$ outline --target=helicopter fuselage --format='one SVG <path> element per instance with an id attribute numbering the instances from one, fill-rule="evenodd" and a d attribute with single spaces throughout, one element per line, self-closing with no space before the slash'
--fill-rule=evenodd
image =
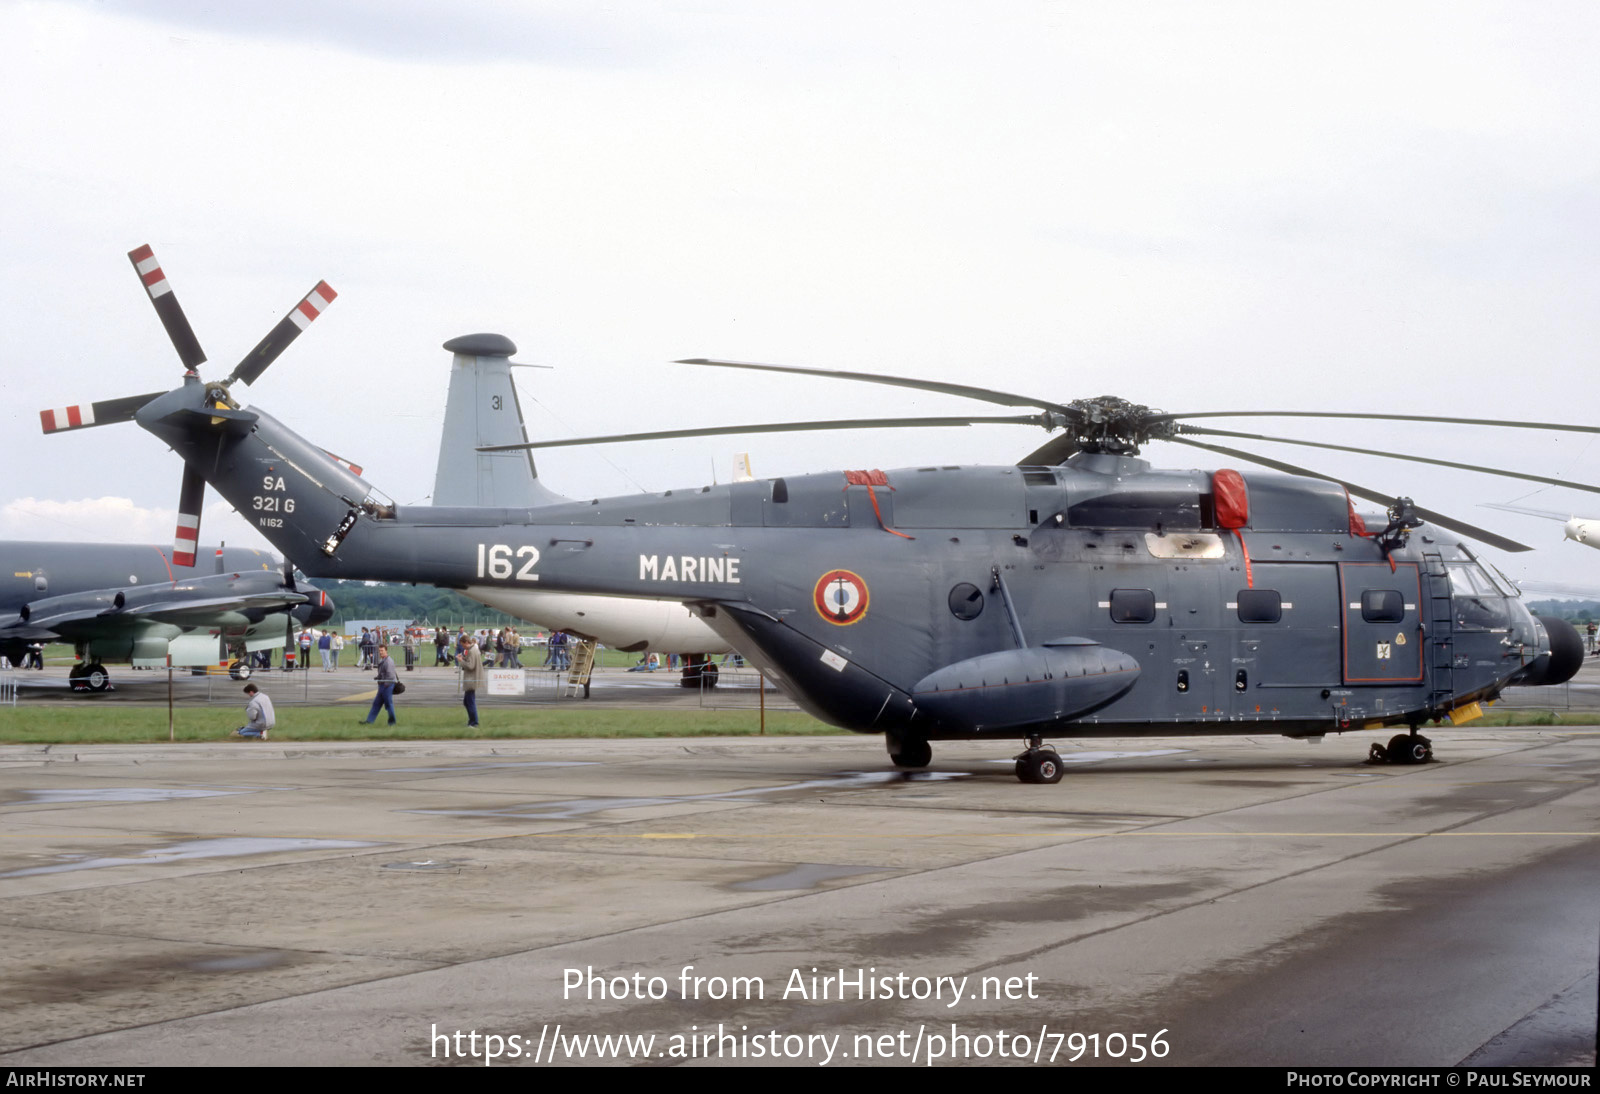
<path id="1" fill-rule="evenodd" d="M 169 442 L 311 577 L 423 582 L 463 589 L 482 599 L 517 588 L 664 599 L 686 603 L 819 718 L 850 729 L 929 738 L 1144 732 L 1277 732 L 1300 737 L 1373 724 L 1418 724 L 1537 674 L 1551 647 L 1545 629 L 1504 582 L 1450 535 L 1423 524 L 1389 540 L 1361 534 L 1343 487 L 1321 480 L 1269 473 L 1236 476 L 1247 499 L 1219 505 L 1214 472 L 1154 469 L 1137 457 L 1083 453 L 1059 467 L 923 467 L 890 472 L 827 473 L 517 509 L 398 507 L 374 502 L 369 485 L 267 415 L 252 408 L 219 429 L 199 429 L 181 389 L 139 411 L 140 423 Z"/>

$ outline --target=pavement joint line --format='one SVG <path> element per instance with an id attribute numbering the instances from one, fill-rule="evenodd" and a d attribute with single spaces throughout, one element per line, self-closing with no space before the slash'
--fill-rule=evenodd
<path id="1" fill-rule="evenodd" d="M 629 833 L 595 832 L 544 832 L 377 835 L 344 833 L 332 836 L 279 833 L 266 838 L 304 838 L 382 840 L 392 844 L 434 840 L 443 842 L 492 841 L 515 838 L 546 839 L 663 839 L 784 840 L 815 839 L 868 840 L 1012 839 L 1138 837 L 1175 838 L 1310 838 L 1414 839 L 1434 837 L 1485 838 L 1529 837 L 1576 838 L 1600 838 L 1600 829 L 1593 830 L 1415 831 L 1324 832 L 1320 831 L 1227 831 L 1073 830 L 1026 832 L 890 833 L 757 833 L 671 832 Z M 131 837 L 125 834 L 112 835 L 0 833 L 0 839 L 118 840 L 126 843 Z"/>

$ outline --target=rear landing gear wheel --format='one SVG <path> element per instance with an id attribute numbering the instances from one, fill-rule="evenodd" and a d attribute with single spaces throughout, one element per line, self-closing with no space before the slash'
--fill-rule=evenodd
<path id="1" fill-rule="evenodd" d="M 899 768 L 925 768 L 931 761 L 932 755 L 931 746 L 927 740 L 919 737 L 909 737 L 886 733 L 886 745 L 890 760 Z"/>
<path id="2" fill-rule="evenodd" d="M 100 663 L 92 663 L 83 667 L 79 680 L 88 690 L 96 692 L 107 691 L 110 685 L 109 675 L 106 669 Z"/>
<path id="3" fill-rule="evenodd" d="M 1016 774 L 1018 779 L 1025 783 L 1052 784 L 1059 782 L 1064 770 L 1060 756 L 1051 749 L 1037 748 L 1026 752 L 1016 758 Z"/>
<path id="4" fill-rule="evenodd" d="M 252 671 L 251 667 L 245 661 L 235 660 L 229 664 L 229 677 L 236 681 L 248 679 Z"/>

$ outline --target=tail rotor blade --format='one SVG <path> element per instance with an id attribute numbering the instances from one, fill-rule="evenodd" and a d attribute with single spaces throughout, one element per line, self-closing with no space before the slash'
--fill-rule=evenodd
<path id="1" fill-rule="evenodd" d="M 161 391 L 147 394 L 44 410 L 40 414 L 43 433 L 50 433 L 117 423 L 132 420 L 139 409 L 152 400 L 167 393 Z"/>
<path id="2" fill-rule="evenodd" d="M 227 382 L 241 381 L 247 385 L 252 385 L 277 358 L 327 307 L 338 295 L 324 280 L 320 282 L 243 358 Z"/>
<path id="3" fill-rule="evenodd" d="M 144 245 L 130 252 L 128 256 L 146 289 L 159 317 L 182 361 L 186 370 L 193 370 L 206 361 L 206 357 L 151 247 Z"/>
<path id="4" fill-rule="evenodd" d="M 191 567 L 195 566 L 201 513 L 204 498 L 205 480 L 201 474 L 186 462 L 181 486 L 174 546 L 173 561 L 177 566 Z"/>

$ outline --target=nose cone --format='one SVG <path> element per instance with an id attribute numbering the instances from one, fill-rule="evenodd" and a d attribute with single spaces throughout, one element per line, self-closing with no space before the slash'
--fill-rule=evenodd
<path id="1" fill-rule="evenodd" d="M 307 589 L 307 595 L 311 596 L 309 622 L 313 626 L 321 624 L 331 618 L 335 610 L 332 599 L 325 591 Z"/>
<path id="2" fill-rule="evenodd" d="M 1541 655 L 1528 665 L 1510 682 L 1524 686 L 1541 686 L 1565 683 L 1575 675 L 1583 663 L 1585 655 L 1583 642 L 1575 628 L 1564 620 L 1556 617 L 1539 617 L 1534 621 L 1546 635 L 1549 652 Z"/>
<path id="3" fill-rule="evenodd" d="M 1565 538 L 1576 541 L 1580 543 L 1584 541 L 1585 530 L 1583 526 L 1583 522 L 1576 519 L 1571 519 L 1564 524 L 1564 532 Z"/>
<path id="4" fill-rule="evenodd" d="M 322 590 L 302 585 L 299 591 L 308 597 L 308 601 L 294 608 L 291 613 L 294 619 L 304 626 L 316 626 L 331 618 L 335 610 L 332 598 Z"/>

